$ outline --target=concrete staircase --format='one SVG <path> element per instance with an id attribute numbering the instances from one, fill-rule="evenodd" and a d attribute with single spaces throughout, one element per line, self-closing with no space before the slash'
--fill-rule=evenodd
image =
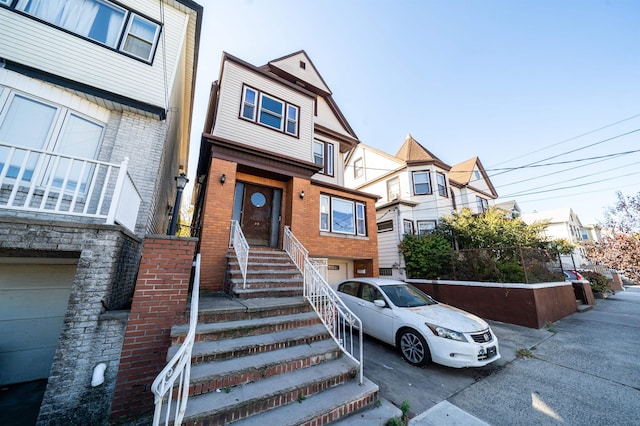
<path id="1" fill-rule="evenodd" d="M 302 292 L 302 278 L 296 269 L 294 274 L 286 263 L 291 261 L 285 253 L 255 253 L 250 259 L 252 274 L 244 290 L 234 274 L 230 273 L 237 298 L 214 296 L 201 296 L 198 323 L 193 351 L 188 405 L 183 424 L 193 425 L 220 425 L 232 423 L 236 425 L 326 425 L 374 405 L 378 400 L 378 386 L 366 379 L 361 386 L 358 381 L 358 368 L 355 362 L 343 354 L 307 301 L 299 295 L 291 296 L 291 292 Z M 169 351 L 169 359 L 175 352 L 188 332 L 188 326 L 173 326 L 171 333 L 173 345 Z M 261 281 L 261 273 L 266 275 Z"/>

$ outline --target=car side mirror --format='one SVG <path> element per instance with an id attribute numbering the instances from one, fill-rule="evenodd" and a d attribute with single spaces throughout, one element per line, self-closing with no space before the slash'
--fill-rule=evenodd
<path id="1" fill-rule="evenodd" d="M 386 305 L 385 301 L 380 299 L 377 299 L 373 301 L 373 302 L 376 307 L 382 308 L 386 307 Z"/>

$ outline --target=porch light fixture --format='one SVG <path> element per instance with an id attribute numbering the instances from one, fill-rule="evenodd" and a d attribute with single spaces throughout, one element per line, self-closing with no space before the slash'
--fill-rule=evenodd
<path id="1" fill-rule="evenodd" d="M 175 177 L 177 191 L 176 196 L 175 202 L 173 208 L 173 212 L 167 235 L 175 235 L 177 224 L 180 208 L 180 202 L 183 191 L 185 187 L 189 180 L 184 173 L 179 174 L 181 175 Z"/>
<path id="2" fill-rule="evenodd" d="M 301 191 L 300 194 L 300 199 L 304 199 L 305 195 L 304 191 Z"/>
<path id="3" fill-rule="evenodd" d="M 226 180 L 226 175 L 224 174 L 223 173 L 220 177 L 220 184 L 223 185 L 224 185 L 224 184 Z"/>

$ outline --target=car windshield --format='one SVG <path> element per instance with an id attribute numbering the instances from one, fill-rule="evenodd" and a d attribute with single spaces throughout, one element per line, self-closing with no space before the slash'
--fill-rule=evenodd
<path id="1" fill-rule="evenodd" d="M 438 303 L 420 290 L 409 284 L 400 284 L 398 285 L 387 285 L 379 287 L 386 294 L 393 304 L 399 307 L 413 307 L 431 305 Z"/>

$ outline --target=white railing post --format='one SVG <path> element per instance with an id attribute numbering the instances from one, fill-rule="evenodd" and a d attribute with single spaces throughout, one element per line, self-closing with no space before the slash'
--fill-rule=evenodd
<path id="1" fill-rule="evenodd" d="M 194 263 L 194 276 L 191 299 L 191 306 L 189 328 L 186 338 L 179 349 L 153 382 L 151 389 L 154 395 L 155 407 L 153 422 L 153 426 L 158 426 L 164 417 L 163 425 L 180 425 L 184 417 L 188 401 L 192 350 L 194 342 L 197 323 L 199 304 L 200 260 L 200 254 L 197 254 Z M 172 407 L 176 410 L 172 420 L 171 416 Z M 174 397 L 174 391 L 176 398 L 175 405 L 172 401 Z M 177 392 L 174 388 L 177 381 L 178 387 Z M 164 416 L 162 415 L 164 409 Z"/>
<path id="2" fill-rule="evenodd" d="M 335 292 L 328 284 L 326 280 L 308 258 L 308 252 L 292 233 L 289 227 L 285 225 L 283 247 L 303 275 L 303 295 L 308 300 L 335 341 L 346 355 L 359 364 L 359 383 L 363 385 L 363 344 L 362 333 L 358 330 L 358 356 L 355 355 L 356 348 L 353 339 L 354 328 L 362 330 L 361 320 L 345 305 Z"/>
<path id="3" fill-rule="evenodd" d="M 120 197 L 127 173 L 128 164 L 129 158 L 125 157 L 121 164 L 113 194 L 112 200 L 107 217 L 106 222 L 108 224 L 113 224 L 115 221 L 116 214 Z"/>
<path id="4" fill-rule="evenodd" d="M 246 286 L 247 267 L 249 254 L 249 246 L 242 232 L 240 225 L 237 220 L 231 220 L 231 229 L 229 246 L 233 248 L 236 255 L 243 278 L 243 290 Z"/>

